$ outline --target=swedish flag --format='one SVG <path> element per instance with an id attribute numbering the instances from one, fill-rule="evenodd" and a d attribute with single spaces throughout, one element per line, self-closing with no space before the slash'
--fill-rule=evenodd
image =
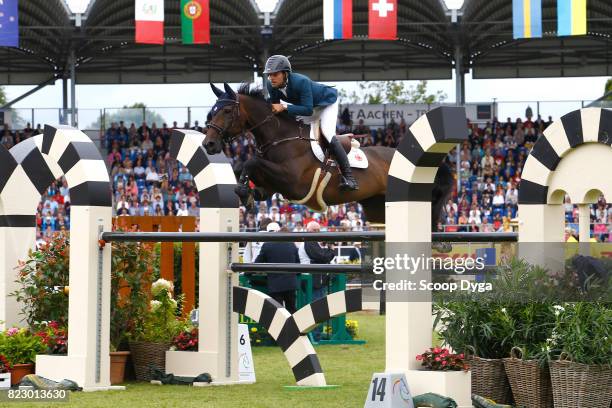
<path id="1" fill-rule="evenodd" d="M 513 0 L 513 39 L 530 38 L 538 38 L 542 37 L 542 11 L 541 0 Z"/>
<path id="2" fill-rule="evenodd" d="M 558 36 L 585 35 L 587 31 L 586 26 L 587 21 L 586 14 L 587 9 L 586 4 L 586 0 L 558 0 L 557 5 L 558 23 L 557 32 Z"/>

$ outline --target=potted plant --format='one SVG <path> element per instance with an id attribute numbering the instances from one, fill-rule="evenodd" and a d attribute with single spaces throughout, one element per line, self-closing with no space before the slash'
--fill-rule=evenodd
<path id="1" fill-rule="evenodd" d="M 119 384 L 124 382 L 126 364 L 130 354 L 129 347 L 127 343 L 127 333 L 134 331 L 138 317 L 143 316 L 147 310 L 147 296 L 145 288 L 150 284 L 150 274 L 147 267 L 151 256 L 151 251 L 146 244 L 133 242 L 113 242 L 112 247 L 111 274 L 111 306 L 110 351 L 111 367 L 110 378 L 111 384 Z"/>
<path id="2" fill-rule="evenodd" d="M 138 323 L 131 335 L 129 343 L 134 365 L 137 380 L 151 381 L 150 364 L 162 370 L 165 370 L 165 352 L 170 349 L 173 339 L 181 332 L 182 322 L 178 319 L 179 307 L 182 299 L 176 300 L 172 297 L 173 283 L 163 279 L 159 279 L 151 285 L 152 299 L 149 304 L 149 309 Z"/>
<path id="3" fill-rule="evenodd" d="M 471 370 L 471 392 L 494 400 L 499 403 L 511 403 L 511 389 L 504 368 L 502 358 L 508 356 L 511 346 L 506 341 L 509 335 L 507 326 L 502 323 L 507 311 L 506 305 L 498 300 L 485 297 L 468 297 L 441 302 L 434 304 L 435 325 L 444 343 L 456 351 L 462 351 L 466 354 Z"/>
<path id="4" fill-rule="evenodd" d="M 594 408 L 609 408 L 612 402 L 612 310 L 609 303 L 586 302 L 566 303 L 559 308 L 553 333 L 550 343 L 553 349 L 561 350 L 559 357 L 550 362 L 550 369 L 554 403 L 555 408 L 585 407 Z"/>
<path id="5" fill-rule="evenodd" d="M 9 389 L 11 386 L 11 374 L 10 370 L 11 368 L 10 364 L 4 355 L 0 355 L 0 389 Z"/>
<path id="6" fill-rule="evenodd" d="M 40 337 L 33 335 L 28 329 L 12 327 L 6 330 L 0 334 L 0 354 L 4 355 L 11 366 L 11 385 L 18 384 L 24 375 L 34 373 L 34 364 L 37 354 L 41 354 L 46 351 L 46 347 Z"/>
<path id="7" fill-rule="evenodd" d="M 468 363 L 465 361 L 464 354 L 454 354 L 447 348 L 433 347 L 416 356 L 416 360 L 420 361 L 424 368 L 420 371 L 418 376 L 420 381 L 427 384 L 429 391 L 438 394 L 452 398 L 460 406 L 469 406 L 471 401 L 471 396 L 470 385 L 471 381 Z"/>
<path id="8" fill-rule="evenodd" d="M 547 361 L 547 339 L 551 337 L 552 330 L 554 326 L 555 314 L 555 307 L 549 302 L 535 302 L 522 303 L 511 309 L 514 315 L 507 314 L 505 320 L 511 329 L 511 333 L 508 342 L 513 345 L 509 357 L 503 359 L 505 370 L 511 386 L 515 404 L 519 407 L 547 408 L 552 407 L 552 392 Z"/>

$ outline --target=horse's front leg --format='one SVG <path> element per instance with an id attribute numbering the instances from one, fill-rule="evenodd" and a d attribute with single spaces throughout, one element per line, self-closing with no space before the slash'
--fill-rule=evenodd
<path id="1" fill-rule="evenodd" d="M 253 196 L 252 195 L 252 190 L 249 186 L 249 171 L 253 169 L 256 165 L 256 163 L 252 163 L 257 159 L 250 159 L 244 163 L 238 182 L 234 190 L 239 197 L 242 203 L 248 211 L 254 208 Z"/>

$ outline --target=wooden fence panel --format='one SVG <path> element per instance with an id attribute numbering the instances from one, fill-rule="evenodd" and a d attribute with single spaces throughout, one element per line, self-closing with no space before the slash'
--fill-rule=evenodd
<path id="1" fill-rule="evenodd" d="M 197 217 L 185 216 L 170 216 L 166 217 L 152 216 L 122 216 L 114 218 L 114 224 L 115 228 L 129 229 L 135 226 L 139 231 L 146 232 L 177 232 L 180 230 L 184 232 L 195 232 Z M 183 308 L 184 315 L 187 315 L 196 305 L 195 281 L 196 277 L 195 270 L 195 243 L 182 243 L 181 278 L 182 293 L 185 297 Z M 160 277 L 170 281 L 175 282 L 174 260 L 174 243 L 161 243 L 160 264 Z M 154 244 L 148 244 L 153 248 Z"/>

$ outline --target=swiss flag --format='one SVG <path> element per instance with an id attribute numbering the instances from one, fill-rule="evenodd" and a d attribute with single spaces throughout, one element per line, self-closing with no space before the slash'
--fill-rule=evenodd
<path id="1" fill-rule="evenodd" d="M 397 39 L 397 0 L 369 0 L 369 39 L 376 39 L 393 40 Z"/>

